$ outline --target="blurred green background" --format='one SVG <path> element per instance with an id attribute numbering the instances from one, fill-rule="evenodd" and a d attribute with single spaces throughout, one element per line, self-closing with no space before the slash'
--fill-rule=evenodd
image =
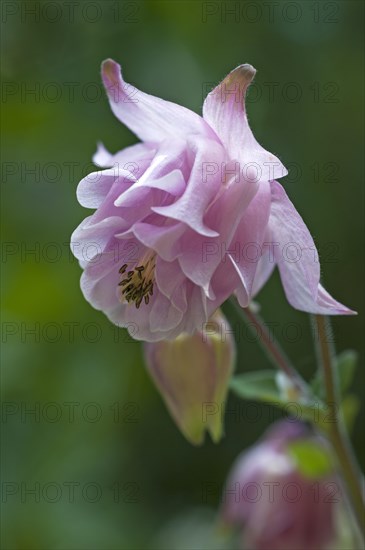
<path id="1" fill-rule="evenodd" d="M 80 268 L 68 251 L 69 234 L 89 212 L 79 206 L 74 192 L 79 179 L 93 169 L 90 160 L 99 139 L 114 153 L 137 139 L 113 117 L 100 84 L 100 62 L 109 56 L 121 63 L 127 81 L 143 90 L 184 105 L 200 113 L 204 95 L 234 67 L 247 61 L 259 69 L 248 100 L 249 118 L 257 139 L 292 169 L 285 181 L 286 189 L 309 226 L 320 250 L 323 281 L 327 289 L 339 300 L 360 313 L 358 317 L 332 319 L 338 351 L 351 347 L 363 353 L 363 129 L 363 3 L 358 1 L 312 2 L 225 2 L 169 1 L 123 2 L 106 0 L 93 2 L 2 2 L 2 124 L 3 292 L 2 301 L 3 357 L 2 374 L 3 396 L 3 549 L 75 549 L 224 548 L 223 541 L 209 538 L 209 527 L 227 471 L 238 453 L 257 439 L 277 413 L 271 408 L 240 402 L 229 396 L 225 439 L 216 447 L 208 440 L 202 448 L 192 448 L 177 431 L 144 368 L 141 346 L 113 326 L 84 300 L 79 287 Z M 315 368 L 309 316 L 289 308 L 276 273 L 258 298 L 266 321 L 275 324 L 275 333 L 304 376 L 311 376 Z M 239 349 L 237 370 L 241 372 L 269 366 L 256 343 L 245 330 L 236 338 Z M 364 412 L 354 426 L 353 438 L 360 462 L 365 465 L 365 451 L 361 441 Z M 359 395 L 364 383 L 364 370 L 359 368 L 354 389 Z M 226 307 L 226 313 L 237 328 L 235 313 Z"/>

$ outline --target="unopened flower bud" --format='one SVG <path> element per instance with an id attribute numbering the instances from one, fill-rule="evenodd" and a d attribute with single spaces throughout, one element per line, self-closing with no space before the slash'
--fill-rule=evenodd
<path id="1" fill-rule="evenodd" d="M 225 524 L 238 528 L 242 535 L 243 547 L 252 550 L 322 550 L 330 548 L 336 537 L 336 518 L 341 497 L 341 487 L 335 473 L 330 451 L 325 441 L 313 432 L 304 423 L 283 421 L 274 425 L 265 436 L 263 440 L 251 449 L 239 456 L 230 474 L 225 488 L 221 513 Z"/>
<path id="2" fill-rule="evenodd" d="M 223 434 L 223 425 L 224 409 L 229 380 L 234 367 L 235 353 L 235 346 L 228 323 L 223 314 L 218 311 L 203 328 L 192 335 L 183 334 L 174 340 L 167 340 L 145 344 L 145 354 L 148 371 L 161 394 L 175 422 L 186 438 L 192 443 L 197 445 L 202 444 L 206 430 L 215 442 L 219 441 Z"/>

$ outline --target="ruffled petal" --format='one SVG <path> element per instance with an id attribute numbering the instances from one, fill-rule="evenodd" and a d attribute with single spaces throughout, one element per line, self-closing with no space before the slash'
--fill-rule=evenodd
<path id="1" fill-rule="evenodd" d="M 142 92 L 124 81 L 121 74 L 121 66 L 114 61 L 109 59 L 102 63 L 102 77 L 109 99 L 112 110 L 116 117 L 143 141 L 159 142 L 166 138 L 179 136 L 185 139 L 189 135 L 193 134 L 214 137 L 214 133 L 206 122 L 198 115 L 186 108 Z"/>
<path id="2" fill-rule="evenodd" d="M 81 279 L 81 287 L 86 299 L 97 309 L 105 311 L 120 304 L 118 294 L 118 284 L 121 279 L 119 268 L 125 263 L 134 265 L 145 254 L 146 250 L 139 242 L 134 239 L 127 240 L 122 243 L 120 243 L 114 239 L 105 251 L 100 253 L 86 263 Z"/>
<path id="3" fill-rule="evenodd" d="M 101 255 L 96 262 L 87 264 L 80 280 L 81 289 L 87 301 L 89 301 L 94 308 L 105 312 L 118 306 L 121 306 L 118 299 L 117 294 L 118 283 L 120 279 L 117 266 L 114 259 L 113 253 L 106 253 Z"/>
<path id="4" fill-rule="evenodd" d="M 175 196 L 180 196 L 183 192 L 185 188 L 185 181 L 183 171 L 185 172 L 186 168 L 190 168 L 190 164 L 187 159 L 186 144 L 180 140 L 164 140 L 159 146 L 155 154 L 148 167 L 136 183 L 120 196 L 116 202 L 116 206 L 129 206 L 139 192 L 147 188 L 155 188 L 163 190 Z"/>
<path id="5" fill-rule="evenodd" d="M 154 302 L 149 315 L 150 326 L 152 333 L 162 331 L 167 332 L 173 330 L 180 322 L 183 316 L 183 312 L 174 306 L 172 302 L 161 293 L 159 293 L 158 296 Z"/>
<path id="6" fill-rule="evenodd" d="M 97 152 L 93 155 L 93 162 L 102 167 L 109 168 L 106 170 L 102 170 L 91 173 L 81 180 L 77 188 L 77 197 L 80 204 L 87 208 L 98 208 L 102 204 L 116 179 L 122 182 L 130 182 L 127 187 L 140 178 L 152 160 L 156 150 L 147 144 L 137 144 L 127 148 L 113 155 L 107 152 L 103 145 L 99 144 Z"/>
<path id="7" fill-rule="evenodd" d="M 167 339 L 173 339 L 181 332 L 178 327 L 183 323 L 182 312 L 176 310 L 170 302 L 158 291 L 151 297 L 148 307 L 143 305 L 138 309 L 132 304 L 120 304 L 112 308 L 105 312 L 109 319 L 118 326 L 125 327 L 133 338 L 137 340 L 142 340 L 146 342 L 152 342 Z M 152 325 L 150 317 L 153 310 L 155 311 L 154 315 L 157 315 L 156 322 Z M 157 325 L 161 325 L 160 329 Z"/>
<path id="8" fill-rule="evenodd" d="M 132 231 L 136 238 L 147 247 L 153 250 L 155 250 L 162 259 L 168 262 L 175 260 L 181 252 L 181 246 L 180 237 L 185 232 L 186 228 L 183 224 L 179 223 L 172 225 L 159 226 L 141 222 L 139 222 L 133 225 Z"/>
<path id="9" fill-rule="evenodd" d="M 214 296 L 213 300 L 207 299 L 207 309 L 208 317 L 210 318 L 217 308 L 221 306 L 234 292 L 235 288 L 242 287 L 242 292 L 244 292 L 244 288 L 241 284 L 241 281 L 236 269 L 233 266 L 231 261 L 227 260 L 220 263 L 212 278 L 211 283 L 212 289 Z"/>
<path id="10" fill-rule="evenodd" d="M 205 324 L 208 320 L 207 307 L 207 301 L 203 291 L 200 287 L 189 282 L 187 284 L 187 291 L 188 309 L 184 319 L 184 323 L 183 332 L 187 332 L 189 334 L 193 334 L 197 330 L 202 330 Z"/>
<path id="11" fill-rule="evenodd" d="M 264 238 L 262 249 L 262 254 L 257 265 L 257 267 L 252 287 L 252 299 L 256 296 L 269 279 L 275 267 L 275 260 L 272 251 L 266 243 L 272 242 L 272 238 L 268 236 L 268 231 L 267 231 Z"/>
<path id="12" fill-rule="evenodd" d="M 212 238 L 194 234 L 192 230 L 188 230 L 182 238 L 182 248 L 184 252 L 179 258 L 180 265 L 187 277 L 196 284 L 202 287 L 209 298 L 214 299 L 210 283 L 211 278 L 220 263 L 225 260 L 226 254 L 231 247 L 230 243 L 235 232 L 242 219 L 246 217 L 246 212 L 258 189 L 258 183 L 240 178 L 234 178 L 221 189 L 221 193 L 208 210 L 206 217 L 207 223 L 218 233 L 218 237 Z"/>
<path id="13" fill-rule="evenodd" d="M 165 261 L 160 257 L 158 257 L 156 262 L 155 277 L 157 285 L 161 293 L 165 295 L 172 303 L 176 308 L 183 312 L 185 312 L 187 308 L 186 289 L 186 278 L 180 267 L 179 263 L 175 260 L 170 262 Z"/>
<path id="14" fill-rule="evenodd" d="M 125 184 L 125 188 L 129 187 L 135 180 L 134 176 L 129 171 L 110 168 L 109 169 L 95 172 L 89 174 L 80 181 L 77 188 L 77 197 L 78 201 L 83 207 L 96 209 L 100 207 L 110 191 L 114 183 L 117 179 Z"/>
<path id="15" fill-rule="evenodd" d="M 239 224 L 236 232 L 230 244 L 228 255 L 241 280 L 242 289 L 238 288 L 236 293 L 238 300 L 241 306 L 246 307 L 252 294 L 253 284 L 258 264 L 261 257 L 264 238 L 269 218 L 271 198 L 270 187 L 270 183 L 264 181 L 260 183 L 259 188 L 254 198 L 247 208 Z"/>
<path id="16" fill-rule="evenodd" d="M 183 222 L 201 235 L 213 237 L 219 235 L 216 231 L 206 225 L 204 219 L 207 208 L 216 196 L 222 184 L 220 170 L 213 174 L 209 175 L 206 172 L 207 163 L 211 163 L 212 160 L 220 166 L 225 157 L 225 153 L 222 147 L 216 142 L 209 140 L 202 141 L 200 140 L 197 145 L 196 155 L 189 179 L 184 194 L 175 202 L 168 206 L 151 208 L 153 211 L 163 216 Z"/>
<path id="17" fill-rule="evenodd" d="M 231 159 L 237 159 L 240 164 L 240 169 L 247 173 L 247 178 L 250 174 L 258 181 L 277 179 L 286 175 L 287 171 L 278 158 L 264 149 L 256 140 L 248 124 L 245 105 L 245 97 L 247 89 L 255 75 L 256 71 L 251 65 L 245 64 L 238 67 L 228 74 L 226 78 L 207 96 L 203 108 L 203 117 L 216 132 L 229 154 Z"/>
<path id="18" fill-rule="evenodd" d="M 124 221 L 119 217 L 104 218 L 99 222 L 93 223 L 93 216 L 87 218 L 76 228 L 71 237 L 71 249 L 76 258 L 80 261 L 90 261 L 97 256 L 104 252 L 109 242 L 113 239 L 116 232 L 121 231 L 124 227 Z"/>
<path id="19" fill-rule="evenodd" d="M 103 168 L 109 168 L 114 166 L 118 166 L 122 169 L 129 171 L 134 175 L 136 179 L 141 176 L 142 172 L 138 162 L 152 159 L 157 148 L 152 144 L 146 143 L 139 143 L 129 146 L 114 154 L 110 153 L 101 142 L 98 142 L 97 149 L 92 158 L 93 163 Z"/>
<path id="20" fill-rule="evenodd" d="M 355 313 L 332 298 L 319 283 L 320 277 L 320 268 L 317 251 L 313 240 L 307 227 L 286 194 L 283 188 L 278 182 L 274 181 L 271 185 L 272 201 L 269 225 L 272 234 L 274 255 L 280 274 L 286 296 L 290 304 L 297 309 L 310 313 L 327 315 L 346 314 L 353 314 Z"/>
<path id="21" fill-rule="evenodd" d="M 108 168 L 113 166 L 113 156 L 105 147 L 102 142 L 98 142 L 97 146 L 97 150 L 94 154 L 92 158 L 92 160 L 94 164 L 103 168 Z"/>

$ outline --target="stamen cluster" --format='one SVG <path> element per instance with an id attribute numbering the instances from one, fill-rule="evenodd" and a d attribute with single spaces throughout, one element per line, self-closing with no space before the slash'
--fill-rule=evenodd
<path id="1" fill-rule="evenodd" d="M 155 268 L 153 260 L 148 260 L 146 264 L 138 266 L 128 271 L 126 275 L 118 284 L 118 286 L 122 287 L 120 298 L 122 302 L 126 301 L 128 303 L 134 302 L 138 310 L 144 298 L 145 305 L 148 305 L 150 298 L 153 294 L 154 280 L 153 276 L 154 266 Z M 122 275 L 127 271 L 128 263 L 124 263 L 118 271 Z"/>

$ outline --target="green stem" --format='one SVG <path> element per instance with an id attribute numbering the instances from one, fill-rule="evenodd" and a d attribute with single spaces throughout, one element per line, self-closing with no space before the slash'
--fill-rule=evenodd
<path id="1" fill-rule="evenodd" d="M 231 301 L 237 312 L 252 329 L 254 327 L 257 336 L 258 335 L 260 344 L 262 348 L 267 354 L 273 365 L 284 373 L 290 380 L 294 386 L 303 396 L 307 396 L 308 392 L 307 386 L 290 362 L 285 353 L 277 341 L 273 337 L 258 314 L 253 312 L 253 310 L 249 307 L 244 309 L 240 307 L 234 297 Z"/>
<path id="2" fill-rule="evenodd" d="M 317 330 L 318 346 L 319 357 L 322 368 L 324 382 L 326 393 L 326 402 L 329 409 L 333 411 L 335 420 L 330 426 L 328 430 L 328 434 L 337 456 L 349 493 L 355 514 L 364 537 L 365 535 L 365 524 L 364 520 L 365 514 L 361 474 L 353 454 L 351 446 L 344 423 L 340 406 L 340 402 L 336 372 L 333 363 L 332 351 L 329 342 L 329 324 L 325 317 L 316 314 L 315 318 Z"/>

